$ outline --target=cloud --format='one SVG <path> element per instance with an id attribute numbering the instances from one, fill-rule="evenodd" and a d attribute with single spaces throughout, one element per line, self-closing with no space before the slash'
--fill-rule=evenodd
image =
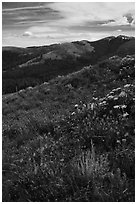
<path id="1" fill-rule="evenodd" d="M 121 17 L 120 17 L 116 19 L 112 22 L 113 21 L 102 24 L 102 26 L 118 26 L 131 25 L 128 21 L 126 17 L 125 16 Z"/>
<path id="2" fill-rule="evenodd" d="M 122 32 L 122 30 L 120 29 L 118 29 L 117 32 Z"/>
<path id="3" fill-rule="evenodd" d="M 93 2 L 85 2 L 87 3 L 81 2 L 72 2 L 70 3 L 66 2 L 64 3 L 58 3 L 50 4 L 49 7 L 61 13 L 61 14 L 64 18 L 55 23 L 62 25 L 66 25 L 65 24 L 69 26 L 72 25 L 83 25 L 87 22 L 98 21 L 114 20 L 116 22 L 114 23 L 120 25 L 120 22 L 125 24 L 127 17 L 125 20 L 125 16 L 128 12 L 129 14 L 131 13 L 134 17 L 134 3 L 119 3 L 121 2 L 113 3 L 115 2 L 108 3 L 102 2 L 97 3 Z M 118 20 L 121 19 L 120 21 Z"/>
<path id="4" fill-rule="evenodd" d="M 97 28 L 103 29 L 100 27 L 108 26 L 106 27 L 128 26 L 132 26 L 134 21 L 134 3 L 119 3 L 121 2 L 115 3 L 113 2 L 109 3 L 85 2 L 74 2 L 68 3 L 70 2 L 65 2 L 61 3 L 57 2 L 58 3 L 50 3 L 48 4 L 48 8 L 60 14 L 60 18 L 48 21 L 39 25 L 35 26 L 31 26 L 27 31 L 29 32 L 33 32 L 35 36 L 39 37 L 48 35 L 52 36 L 56 34 L 56 36 L 61 36 L 61 34 L 68 35 L 69 35 L 69 32 L 76 32 L 77 29 L 82 27 L 87 31 L 86 27 L 91 27 L 93 30 Z"/>
<path id="5" fill-rule="evenodd" d="M 12 42 L 26 45 L 31 45 L 46 44 L 69 41 L 86 39 L 89 40 L 94 40 L 111 35 L 118 35 L 120 31 L 124 35 L 131 33 L 134 35 L 135 19 L 135 4 L 130 2 L 126 3 L 126 2 L 76 2 L 60 2 L 44 3 L 32 5 L 33 3 L 29 2 L 29 4 L 24 2 L 18 4 L 18 6 L 14 8 L 13 6 L 9 7 L 8 8 L 9 2 L 3 10 L 3 30 L 10 31 L 11 35 Z M 8 31 L 4 37 L 4 44 L 6 41 L 6 36 L 8 37 Z M 14 33 L 15 33 L 21 38 L 15 39 Z M 7 41 L 9 44 L 9 37 Z"/>
<path id="6" fill-rule="evenodd" d="M 28 31 L 25 31 L 23 34 L 23 36 L 32 36 L 33 35 L 32 32 Z"/>
<path id="7" fill-rule="evenodd" d="M 124 17 L 126 17 L 128 22 L 131 23 L 134 21 L 135 17 L 132 13 L 128 13 L 124 15 L 126 16 Z"/>
<path id="8" fill-rule="evenodd" d="M 2 12 L 11 12 L 15 11 L 28 10 L 33 10 L 42 8 L 42 6 L 38 6 L 34 7 L 25 7 L 11 8 L 7 8 L 2 10 Z"/>

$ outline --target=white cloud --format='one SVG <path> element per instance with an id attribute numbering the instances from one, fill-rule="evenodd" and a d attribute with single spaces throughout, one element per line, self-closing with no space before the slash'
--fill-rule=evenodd
<path id="1" fill-rule="evenodd" d="M 32 32 L 28 31 L 25 31 L 23 34 L 23 36 L 32 36 L 33 35 Z"/>
<path id="2" fill-rule="evenodd" d="M 97 3 L 91 2 L 93 3 L 87 2 L 75 2 L 67 3 L 69 2 L 66 2 L 62 3 L 55 3 L 48 5 L 53 9 L 59 11 L 64 18 L 54 23 L 56 23 L 59 25 L 65 25 L 70 26 L 75 25 L 84 24 L 87 22 L 103 20 L 115 20 L 115 23 L 118 23 L 119 26 L 119 19 L 121 19 L 121 24 L 123 18 L 123 22 L 125 25 L 125 20 L 123 16 L 127 13 L 133 13 L 133 17 L 134 15 L 134 7 L 135 7 L 134 3 L 119 3 L 121 2 L 113 3 L 115 2 L 107 3 L 109 2 L 105 3 L 104 2 L 100 3 L 95 2 Z"/>
<path id="3" fill-rule="evenodd" d="M 116 30 L 119 32 L 122 32 L 122 30 L 120 29 Z"/>
<path id="4" fill-rule="evenodd" d="M 54 3 L 49 3 L 47 7 L 55 11 L 58 11 L 61 17 L 62 18 L 60 18 L 56 20 L 48 21 L 45 23 L 41 23 L 38 25 L 30 27 L 26 32 L 34 33 L 33 34 L 33 36 L 38 37 L 44 37 L 49 36 L 52 38 L 58 38 L 68 36 L 70 36 L 70 32 L 74 32 L 75 27 L 78 26 L 91 26 L 93 22 L 98 21 L 105 21 L 103 22 L 105 23 L 100 25 L 100 30 L 102 26 L 109 26 L 111 27 L 125 25 L 129 25 L 129 23 L 126 17 L 126 13 L 131 13 L 134 19 L 134 3 L 124 3 L 116 2 L 118 3 L 110 2 L 112 3 L 105 2 L 107 3 L 79 2 L 65 2 L 61 3 L 58 2 Z M 132 22 L 130 25 L 134 24 Z M 77 33 L 74 34 L 77 36 Z"/>

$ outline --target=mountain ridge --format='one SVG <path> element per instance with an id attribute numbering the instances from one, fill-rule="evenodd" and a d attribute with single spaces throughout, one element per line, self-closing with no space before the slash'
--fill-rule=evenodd
<path id="1" fill-rule="evenodd" d="M 53 44 L 48 46 L 44 46 L 23 48 L 11 48 L 11 52 L 8 46 L 7 50 L 3 49 L 2 55 L 3 81 L 3 93 L 9 93 L 14 92 L 21 89 L 26 88 L 29 86 L 34 86 L 38 84 L 45 82 L 43 81 L 48 81 L 60 75 L 64 75 L 80 70 L 82 66 L 87 66 L 91 64 L 96 64 L 97 62 L 112 56 L 115 55 L 121 56 L 125 56 L 129 54 L 135 54 L 135 48 L 134 46 L 135 38 L 133 37 L 122 36 L 116 37 L 112 36 L 105 38 L 92 42 L 86 40 L 70 42 L 71 43 Z"/>

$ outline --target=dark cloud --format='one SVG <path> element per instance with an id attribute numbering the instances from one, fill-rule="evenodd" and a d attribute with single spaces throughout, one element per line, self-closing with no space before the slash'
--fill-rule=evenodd
<path id="1" fill-rule="evenodd" d="M 128 13 L 123 16 L 126 17 L 128 22 L 129 22 L 129 24 L 133 23 L 134 19 L 133 15 L 130 13 Z"/>
<path id="2" fill-rule="evenodd" d="M 8 26 L 10 27 L 15 26 L 19 26 L 24 24 L 24 26 L 28 27 L 28 22 L 30 26 L 31 22 L 33 27 L 33 23 L 40 21 L 38 22 L 40 22 L 60 19 L 61 17 L 59 14 L 59 12 L 52 9 L 48 7 L 48 4 L 50 3 L 40 3 L 22 2 L 15 2 L 17 3 L 11 2 L 13 3 L 7 2 L 9 3 L 5 2 L 2 5 L 3 11 L 2 9 L 3 15 L 2 21 L 3 27 L 7 27 Z"/>
<path id="3" fill-rule="evenodd" d="M 9 10 L 12 9 L 16 9 L 17 7 L 17 9 L 21 8 L 19 9 L 30 7 L 43 6 L 47 3 L 37 2 L 2 2 L 2 7 L 3 11 L 7 9 Z"/>

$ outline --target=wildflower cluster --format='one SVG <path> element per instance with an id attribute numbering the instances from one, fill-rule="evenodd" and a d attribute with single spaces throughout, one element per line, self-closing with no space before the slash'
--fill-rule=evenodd
<path id="1" fill-rule="evenodd" d="M 87 88 L 80 89 L 75 87 L 70 83 L 64 86 L 52 84 L 52 86 L 48 85 L 45 89 L 41 88 L 35 92 L 35 98 L 29 89 L 29 96 L 31 101 L 38 97 L 37 101 L 39 106 L 34 106 L 30 109 L 27 105 L 28 101 L 24 99 L 25 93 L 19 93 L 20 106 L 24 103 L 25 109 L 20 109 L 14 112 L 17 103 L 16 99 L 10 98 L 15 107 L 9 106 L 10 110 L 4 112 L 3 121 L 3 201 L 44 202 L 53 201 L 60 202 L 58 201 L 70 202 L 75 201 L 86 202 L 100 201 L 107 202 L 134 201 L 134 180 L 135 176 L 134 159 L 135 109 L 135 95 L 134 91 L 135 87 L 133 80 L 127 80 L 128 82 L 120 83 L 116 86 L 115 80 L 112 88 L 105 88 L 104 95 L 96 84 Z M 123 66 L 127 67 L 126 59 L 122 60 Z M 90 67 L 82 71 L 85 75 L 85 71 L 89 71 L 94 67 Z M 132 59 L 128 57 L 128 62 L 132 63 Z M 68 96 L 73 96 L 71 101 Z M 91 70 L 95 74 L 97 70 Z M 48 97 L 48 103 L 45 101 Z"/>

